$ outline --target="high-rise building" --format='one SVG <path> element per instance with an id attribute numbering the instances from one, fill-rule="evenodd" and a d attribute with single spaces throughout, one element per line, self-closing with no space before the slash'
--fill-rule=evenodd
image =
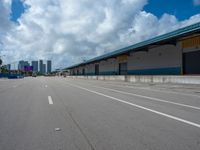
<path id="1" fill-rule="evenodd" d="M 31 65 L 27 62 L 29 61 L 25 61 L 21 60 L 20 62 L 19 60 L 18 69 L 19 70 L 24 71 L 25 67 L 25 66 L 29 66 Z"/>
<path id="2" fill-rule="evenodd" d="M 43 60 L 39 60 L 39 71 L 42 75 L 43 73 Z"/>
<path id="3" fill-rule="evenodd" d="M 11 64 L 7 64 L 6 67 L 7 70 L 11 70 Z"/>
<path id="4" fill-rule="evenodd" d="M 50 72 L 51 74 L 52 64 L 51 60 L 47 60 L 47 71 L 48 75 Z"/>
<path id="5" fill-rule="evenodd" d="M 28 61 L 24 61 L 24 66 L 30 66 L 30 65 Z"/>
<path id="6" fill-rule="evenodd" d="M 42 74 L 46 74 L 46 64 L 43 64 Z"/>
<path id="7" fill-rule="evenodd" d="M 38 71 L 38 61 L 32 61 L 33 71 L 33 72 L 37 73 Z"/>
<path id="8" fill-rule="evenodd" d="M 23 70 L 24 62 L 22 59 L 20 62 L 19 60 L 18 66 L 18 70 Z"/>

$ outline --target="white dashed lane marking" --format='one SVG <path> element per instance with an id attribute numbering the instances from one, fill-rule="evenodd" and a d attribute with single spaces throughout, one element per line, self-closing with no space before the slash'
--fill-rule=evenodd
<path id="1" fill-rule="evenodd" d="M 50 96 L 48 96 L 48 101 L 51 106 L 53 103 L 52 97 Z"/>

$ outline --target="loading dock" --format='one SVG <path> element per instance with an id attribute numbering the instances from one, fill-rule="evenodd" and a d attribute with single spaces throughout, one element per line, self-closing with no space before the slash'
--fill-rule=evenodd
<path id="1" fill-rule="evenodd" d="M 84 66 L 85 70 L 81 72 L 85 75 L 184 75 L 199 75 L 200 73 L 200 22 L 195 24 L 191 25 L 160 36 L 126 47 L 97 57 L 76 65 L 66 68 L 70 70 L 72 69 L 76 69 L 78 70 L 83 68 Z M 78 71 L 76 75 L 80 75 Z"/>
<path id="2" fill-rule="evenodd" d="M 127 75 L 128 73 L 127 62 L 123 62 L 125 63 L 119 63 L 119 75 Z"/>
<path id="3" fill-rule="evenodd" d="M 85 75 L 85 69 L 83 67 L 82 71 L 82 75 Z"/>
<path id="4" fill-rule="evenodd" d="M 200 76 L 200 51 L 193 51 L 195 52 L 191 52 L 185 53 L 183 55 L 183 73 L 185 74 L 189 74 L 194 75 L 194 74 L 198 75 L 199 74 Z"/>
<path id="5" fill-rule="evenodd" d="M 99 64 L 95 64 L 95 75 L 99 75 Z"/>

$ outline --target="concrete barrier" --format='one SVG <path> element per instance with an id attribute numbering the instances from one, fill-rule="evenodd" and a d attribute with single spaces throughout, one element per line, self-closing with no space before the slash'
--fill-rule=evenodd
<path id="1" fill-rule="evenodd" d="M 125 76 L 105 76 L 105 78 L 104 76 L 105 80 L 116 81 L 125 81 Z"/>
<path id="2" fill-rule="evenodd" d="M 100 80 L 117 81 L 122 81 L 136 83 L 171 83 L 188 84 L 200 84 L 200 76 L 159 76 L 147 75 L 143 76 L 135 75 L 137 76 L 131 75 L 122 75 L 108 76 L 104 76 L 100 75 L 102 76 L 67 76 L 74 79 L 83 79 Z"/>
<path id="3" fill-rule="evenodd" d="M 98 80 L 105 80 L 105 76 L 98 76 Z"/>

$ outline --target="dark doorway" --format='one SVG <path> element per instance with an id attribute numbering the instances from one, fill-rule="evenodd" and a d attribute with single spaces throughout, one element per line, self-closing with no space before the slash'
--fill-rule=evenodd
<path id="1" fill-rule="evenodd" d="M 95 75 L 99 75 L 99 64 L 96 64 L 95 67 Z"/>
<path id="2" fill-rule="evenodd" d="M 127 67 L 127 62 L 123 63 L 120 63 L 119 66 L 119 75 L 127 75 L 127 70 L 128 72 Z"/>
<path id="3" fill-rule="evenodd" d="M 183 73 L 186 74 L 200 74 L 200 51 L 194 51 L 196 52 L 192 52 L 184 53 L 183 56 Z"/>
<path id="4" fill-rule="evenodd" d="M 85 75 L 85 69 L 82 69 L 82 75 Z"/>

